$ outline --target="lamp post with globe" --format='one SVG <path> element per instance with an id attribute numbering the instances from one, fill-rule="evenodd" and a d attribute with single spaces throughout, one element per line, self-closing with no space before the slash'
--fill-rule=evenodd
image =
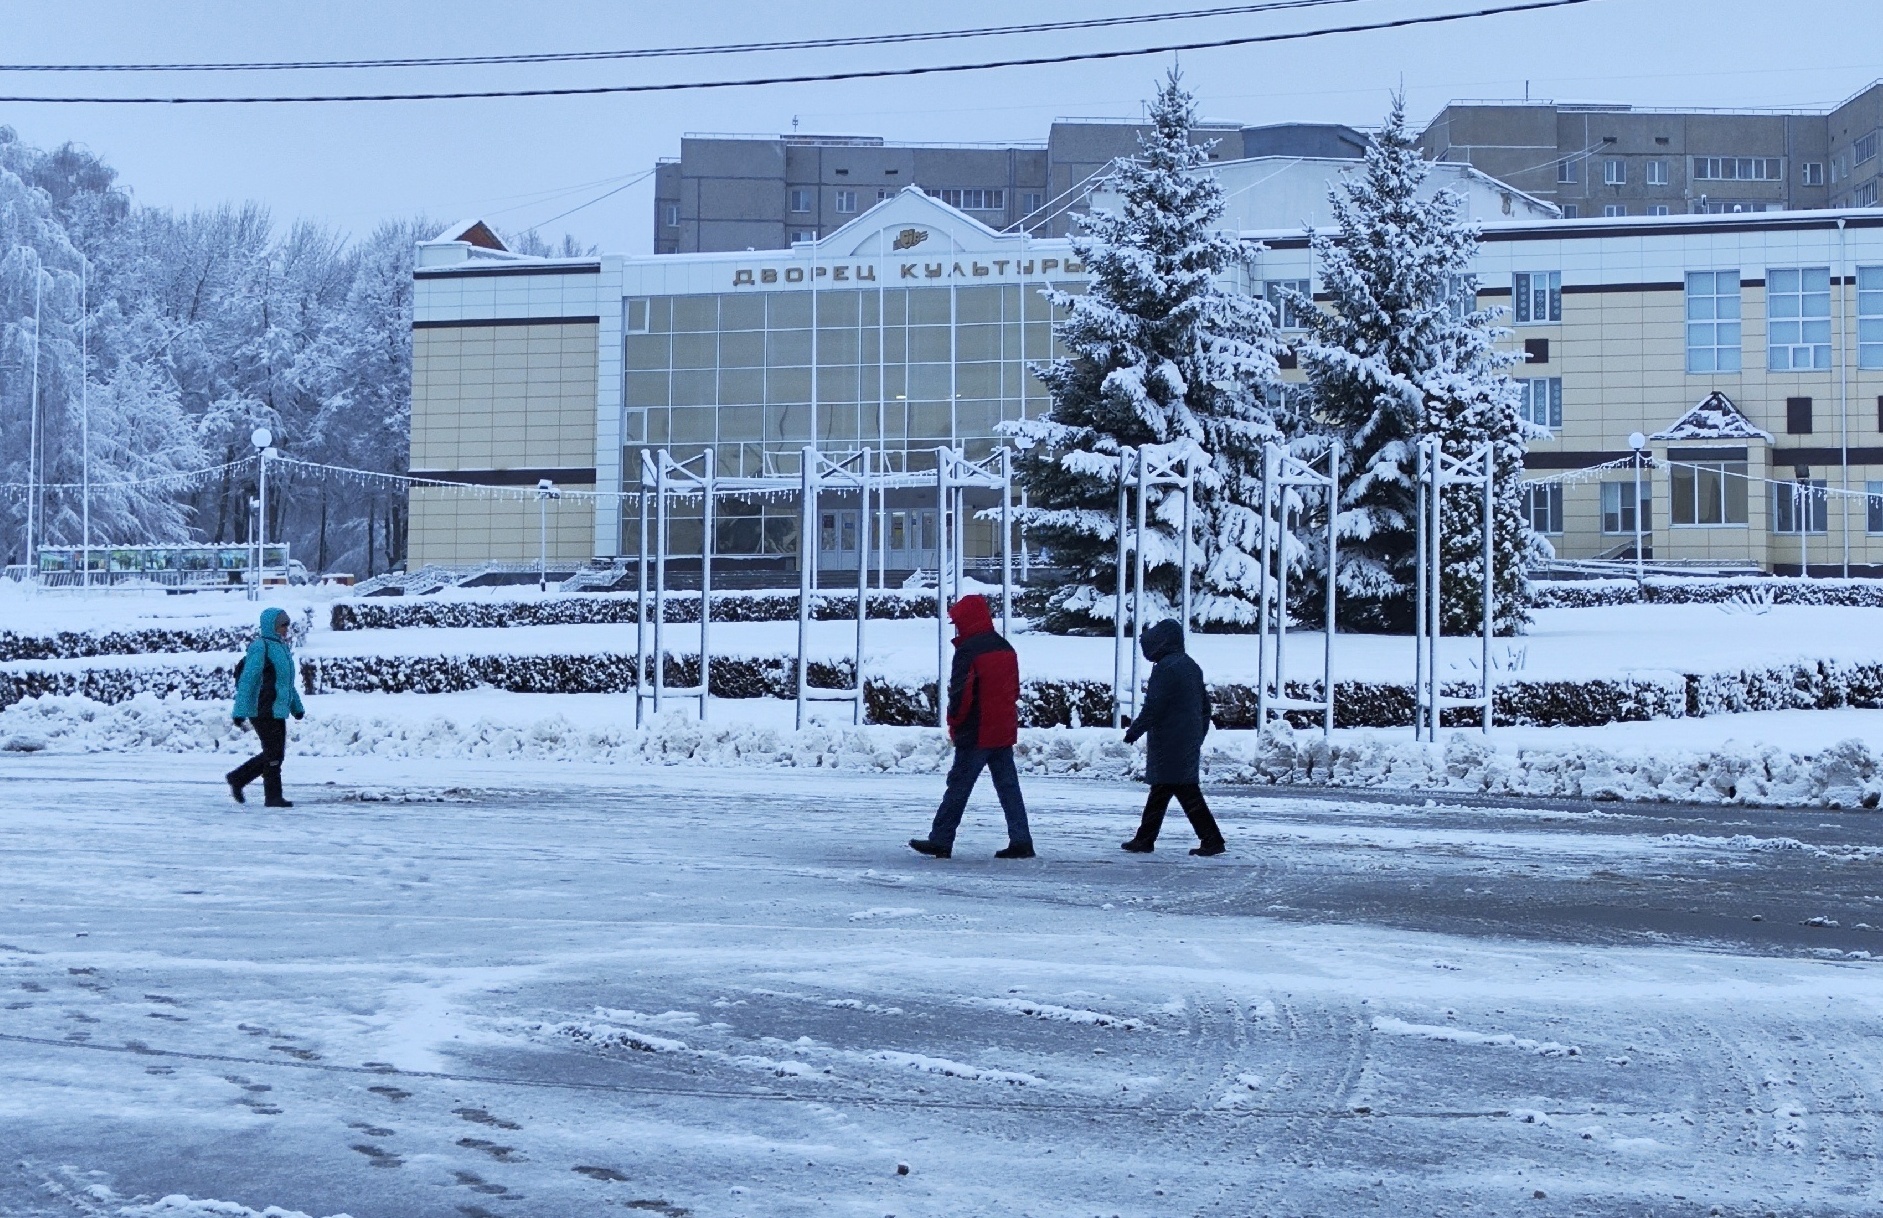
<path id="1" fill-rule="evenodd" d="M 258 454 L 259 464 L 259 494 L 257 536 L 258 540 L 255 579 L 255 594 L 258 598 L 267 568 L 267 491 L 268 459 L 278 454 L 272 446 L 272 433 L 267 427 L 258 427 L 251 433 L 251 441 Z"/>
<path id="2" fill-rule="evenodd" d="M 1634 460 L 1634 554 L 1638 592 L 1644 584 L 1643 546 L 1644 504 L 1642 493 L 1642 472 L 1647 440 L 1643 432 L 1635 431 L 1628 437 Z"/>

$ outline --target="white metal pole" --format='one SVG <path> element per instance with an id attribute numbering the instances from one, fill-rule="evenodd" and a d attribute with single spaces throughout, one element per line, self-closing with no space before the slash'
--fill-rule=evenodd
<path id="1" fill-rule="evenodd" d="M 1184 471 L 1180 485 L 1183 497 L 1182 510 L 1182 535 L 1180 545 L 1180 612 L 1184 644 L 1187 650 L 1192 623 L 1192 546 L 1194 471 L 1194 456 L 1186 455 L 1184 459 Z"/>
<path id="2" fill-rule="evenodd" d="M 1001 466 L 1002 478 L 1000 524 L 1001 533 L 1002 595 L 1002 634 L 1008 636 L 1012 634 L 1011 614 L 1013 598 L 1012 541 L 1013 530 L 1012 505 L 1013 480 L 1011 448 L 1001 448 Z"/>
<path id="3" fill-rule="evenodd" d="M 1124 691 L 1123 659 L 1127 552 L 1126 527 L 1128 504 L 1128 484 L 1131 449 L 1126 447 L 1119 449 L 1118 492 L 1116 519 L 1116 561 L 1114 619 L 1113 728 L 1121 726 Z"/>
<path id="4" fill-rule="evenodd" d="M 1271 441 L 1264 445 L 1262 483 L 1260 556 L 1261 580 L 1258 615 L 1258 682 L 1257 686 L 1258 706 L 1257 729 L 1265 729 L 1267 725 L 1268 697 L 1268 656 L 1271 627 L 1269 612 L 1272 589 L 1272 565 L 1275 552 L 1273 511 L 1275 466 L 1278 459 L 1278 447 Z"/>
<path id="5" fill-rule="evenodd" d="M 28 491 L 26 536 L 29 577 L 36 582 L 39 576 L 39 564 L 37 554 L 37 536 L 40 474 L 39 410 L 40 325 L 43 271 L 35 251 L 35 296 L 33 365 L 30 383 L 29 406 Z"/>
<path id="6" fill-rule="evenodd" d="M 808 638 L 814 580 L 815 555 L 818 540 L 816 536 L 816 454 L 814 448 L 808 445 L 801 452 L 801 513 L 799 555 L 800 571 L 796 669 L 797 681 L 795 724 L 801 730 L 806 723 L 808 672 Z"/>
<path id="7" fill-rule="evenodd" d="M 664 448 L 657 452 L 655 475 L 655 608 L 653 628 L 653 709 L 656 716 L 663 713 L 665 656 L 664 631 L 666 580 L 666 566 L 669 544 L 669 513 L 667 491 L 667 474 L 671 458 L 668 450 Z"/>
<path id="8" fill-rule="evenodd" d="M 537 496 L 539 504 L 539 592 L 546 593 L 547 587 L 547 533 L 546 526 L 548 497 L 540 489 Z"/>
<path id="9" fill-rule="evenodd" d="M 268 500 L 267 490 L 268 460 L 272 448 L 264 446 L 259 454 L 259 505 L 257 534 L 258 540 L 256 574 L 255 582 L 257 597 L 260 598 L 262 585 L 267 569 L 267 522 Z"/>
<path id="10" fill-rule="evenodd" d="M 858 571 L 856 621 L 856 643 L 853 668 L 856 685 L 854 724 L 861 726 L 865 722 L 866 692 L 864 669 L 865 641 L 869 584 L 868 563 L 871 546 L 870 512 L 869 508 L 872 454 L 868 446 L 860 446 L 858 453 L 859 502 L 857 545 Z"/>
<path id="11" fill-rule="evenodd" d="M 80 326 L 81 348 L 81 392 L 82 542 L 83 585 L 89 589 L 91 582 L 90 552 L 91 546 L 89 411 L 88 398 L 89 376 L 88 343 L 89 326 L 88 305 L 88 283 L 89 261 L 81 256 L 81 307 Z"/>
<path id="12" fill-rule="evenodd" d="M 1638 447 L 1634 454 L 1634 512 L 1635 562 L 1638 598 L 1643 594 L 1644 582 L 1643 502 L 1641 491 L 1642 469 L 1642 452 Z"/>
<path id="13" fill-rule="evenodd" d="M 714 551 L 716 470 L 716 450 L 710 446 L 703 451 L 702 470 L 702 540 L 699 649 L 699 718 L 701 722 L 707 721 L 710 700 L 712 556 Z"/>
<path id="14" fill-rule="evenodd" d="M 1328 456 L 1328 506 L 1326 552 L 1325 618 L 1323 691 L 1326 702 L 1324 734 L 1331 734 L 1335 723 L 1335 689 L 1333 672 L 1334 640 L 1336 628 L 1337 534 L 1336 520 L 1339 500 L 1338 481 L 1342 449 L 1340 441 L 1335 439 L 1330 445 Z"/>
<path id="15" fill-rule="evenodd" d="M 1840 217 L 1837 222 L 1839 249 L 1837 280 L 1838 322 L 1836 353 L 1839 372 L 1840 458 L 1841 481 L 1840 512 L 1842 519 L 1843 549 L 1841 577 L 1848 579 L 1849 575 L 1852 528 L 1852 500 L 1850 493 L 1849 410 L 1848 378 L 1849 372 L 1849 343 L 1847 331 L 1850 308 L 1846 294 L 1847 282 L 1851 277 L 1848 272 L 1845 219 Z"/>
<path id="16" fill-rule="evenodd" d="M 1483 616 L 1482 627 L 1481 684 L 1484 698 L 1483 717 L 1483 731 L 1491 732 L 1493 717 L 1493 675 L 1491 665 L 1491 651 L 1494 623 L 1494 485 L 1495 473 L 1493 444 L 1486 441 L 1481 450 L 1484 483 L 1483 500 Z"/>
<path id="17" fill-rule="evenodd" d="M 637 729 L 643 723 L 643 705 L 646 692 L 648 596 L 650 591 L 648 581 L 649 521 L 648 493 L 651 482 L 648 451 L 644 449 L 640 452 L 641 470 L 639 504 L 639 531 L 640 539 L 638 563 L 639 603 L 636 622 L 636 639 L 637 661 L 635 685 L 635 719 Z"/>
<path id="18" fill-rule="evenodd" d="M 1141 647 L 1138 643 L 1142 636 L 1145 609 L 1144 598 L 1144 558 L 1148 492 L 1150 487 L 1150 463 L 1148 450 L 1141 448 L 1138 453 L 1137 470 L 1137 492 L 1133 541 L 1133 591 L 1131 629 L 1131 674 L 1130 695 L 1133 721 L 1137 717 L 1140 706 L 1140 679 Z"/>
<path id="19" fill-rule="evenodd" d="M 948 473 L 949 449 L 944 445 L 936 449 L 937 500 L 935 549 L 936 567 L 937 669 L 937 726 L 946 728 L 949 667 L 947 621 L 948 600 L 946 587 L 944 554 L 947 547 L 947 515 L 949 502 Z"/>
<path id="20" fill-rule="evenodd" d="M 1426 509 L 1427 487 L 1427 444 L 1421 439 L 1416 448 L 1415 562 L 1415 645 L 1414 718 L 1415 740 L 1423 739 L 1424 725 L 1426 670 L 1426 651 L 1428 626 L 1427 585 L 1427 540 L 1425 535 L 1428 525 Z"/>
<path id="21" fill-rule="evenodd" d="M 1443 449 L 1436 439 L 1430 442 L 1432 457 L 1430 467 L 1433 486 L 1430 497 L 1431 523 L 1428 541 L 1431 551 L 1428 566 L 1431 588 L 1428 600 L 1431 609 L 1430 664 L 1428 679 L 1430 693 L 1429 722 L 1432 740 L 1436 741 L 1442 723 L 1443 695 L 1440 663 L 1443 625 L 1443 576 L 1444 560 L 1442 526 L 1442 506 L 1445 481 Z"/>

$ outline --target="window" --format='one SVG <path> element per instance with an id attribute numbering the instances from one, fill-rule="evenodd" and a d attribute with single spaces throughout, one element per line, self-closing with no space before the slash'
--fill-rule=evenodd
<path id="1" fill-rule="evenodd" d="M 964 211 L 1002 211 L 1006 208 L 1005 191 L 1000 189 L 960 188 L 926 189 L 927 193 L 949 205 Z"/>
<path id="2" fill-rule="evenodd" d="M 1557 165 L 1557 183 L 1562 184 L 1572 184 L 1578 181 L 1576 161 L 1573 157 L 1560 160 Z"/>
<path id="3" fill-rule="evenodd" d="M 1857 207 L 1868 207 L 1877 205 L 1879 194 L 1879 181 L 1874 178 L 1859 185 L 1852 193 L 1850 199 L 1850 206 Z"/>
<path id="4" fill-rule="evenodd" d="M 1825 185 L 1825 164 L 1820 162 L 1803 162 L 1801 166 L 1800 185 L 1817 187 Z"/>
<path id="5" fill-rule="evenodd" d="M 668 227 L 678 227 L 680 210 L 678 203 L 668 203 L 663 205 L 663 224 Z"/>
<path id="6" fill-rule="evenodd" d="M 1672 503 L 1672 523 L 1677 526 L 1742 526 L 1748 523 L 1747 461 L 1693 461 L 1675 458 L 1671 468 Z"/>
<path id="7" fill-rule="evenodd" d="M 1824 369 L 1830 368 L 1830 289 L 1828 268 L 1780 268 L 1767 271 L 1768 367 L 1773 371 Z"/>
<path id="8" fill-rule="evenodd" d="M 789 236 L 790 242 L 794 244 L 802 242 L 814 241 L 817 236 L 816 231 L 812 229 L 791 229 Z"/>
<path id="9" fill-rule="evenodd" d="M 1560 272 L 1536 272 L 1514 274 L 1513 292 L 1515 307 L 1515 319 L 1518 324 L 1539 324 L 1562 321 Z"/>
<path id="10" fill-rule="evenodd" d="M 1739 270 L 1692 272 L 1686 276 L 1687 324 L 1687 369 L 1689 373 L 1737 372 L 1741 370 L 1741 322 Z"/>
<path id="11" fill-rule="evenodd" d="M 1787 434 L 1800 435 L 1813 433 L 1813 400 L 1809 397 L 1788 397 L 1786 401 L 1787 417 Z"/>
<path id="12" fill-rule="evenodd" d="M 1525 421 L 1541 428 L 1553 429 L 1562 427 L 1562 381 L 1560 377 L 1519 379 L 1518 383 L 1521 393 L 1520 414 Z"/>
<path id="13" fill-rule="evenodd" d="M 1782 158 L 1756 157 L 1694 157 L 1693 162 L 1693 176 L 1695 180 L 1744 181 L 1782 181 Z"/>
<path id="14" fill-rule="evenodd" d="M 1604 216 L 1610 218 L 1627 216 L 1627 206 L 1620 204 L 1605 204 L 1603 212 Z"/>
<path id="15" fill-rule="evenodd" d="M 834 210 L 841 214 L 849 214 L 857 211 L 857 194 L 855 190 L 849 189 L 840 189 L 835 192 L 834 203 Z"/>
<path id="16" fill-rule="evenodd" d="M 645 298 L 627 300 L 626 333 L 647 333 L 649 328 L 649 300 Z"/>
<path id="17" fill-rule="evenodd" d="M 1575 204 L 1565 204 L 1562 208 L 1563 218 L 1572 219 L 1579 217 L 1579 206 Z"/>
<path id="18" fill-rule="evenodd" d="M 794 188 L 789 191 L 789 199 L 788 204 L 790 212 L 798 214 L 809 214 L 812 209 L 812 191 L 804 188 Z"/>
<path id="19" fill-rule="evenodd" d="M 891 197 L 894 192 L 890 189 L 885 187 L 883 188 L 878 188 L 876 192 L 876 201 L 881 202 L 886 200 Z"/>
<path id="20" fill-rule="evenodd" d="M 1874 534 L 1883 533 L 1883 481 L 1868 481 L 1866 485 L 1866 532 Z"/>
<path id="21" fill-rule="evenodd" d="M 1879 149 L 1879 132 L 1873 130 L 1853 142 L 1853 165 L 1861 165 L 1876 157 Z"/>
<path id="22" fill-rule="evenodd" d="M 1444 301 L 1452 319 L 1461 321 L 1477 309 L 1477 280 L 1475 275 L 1466 274 L 1448 276 L 1444 285 Z"/>
<path id="23" fill-rule="evenodd" d="M 1560 483 L 1528 486 L 1525 492 L 1525 512 L 1531 526 L 1536 532 L 1546 534 L 1559 534 L 1564 531 L 1563 488 Z"/>
<path id="24" fill-rule="evenodd" d="M 1790 483 L 1773 483 L 1770 488 L 1771 515 L 1770 526 L 1772 533 L 1795 534 L 1800 532 L 1823 533 L 1828 532 L 1828 498 L 1826 481 L 1805 479 Z"/>
<path id="25" fill-rule="evenodd" d="M 1883 266 L 1857 267 L 1858 364 L 1862 369 L 1883 369 Z"/>
<path id="26" fill-rule="evenodd" d="M 1665 204 L 1656 204 L 1648 206 L 1647 215 L 1658 216 L 1665 216 L 1670 214 L 1670 207 Z"/>
<path id="27" fill-rule="evenodd" d="M 1294 294 L 1306 299 L 1310 293 L 1310 281 L 1302 279 L 1264 281 L 1263 290 L 1264 297 L 1274 311 L 1277 327 L 1286 330 L 1303 330 L 1306 324 L 1303 316 L 1305 305 L 1293 298 Z"/>
<path id="28" fill-rule="evenodd" d="M 1021 209 L 1024 214 L 1030 215 L 1040 210 L 1044 204 L 1044 197 L 1042 192 L 1021 192 Z"/>
<path id="29" fill-rule="evenodd" d="M 1667 161 L 1656 159 L 1646 163 L 1646 183 L 1651 186 L 1665 186 L 1669 184 Z"/>
<path id="30" fill-rule="evenodd" d="M 1626 183 L 1626 169 L 1625 162 L 1619 159 L 1605 159 L 1604 164 L 1604 184 L 1612 186 L 1622 185 Z"/>
<path id="31" fill-rule="evenodd" d="M 1603 482 L 1601 488 L 1602 530 L 1605 534 L 1632 534 L 1636 531 L 1637 485 L 1632 480 L 1623 482 Z M 1639 487 L 1640 530 L 1644 533 L 1651 533 L 1653 528 L 1651 489 L 1645 477 Z"/>

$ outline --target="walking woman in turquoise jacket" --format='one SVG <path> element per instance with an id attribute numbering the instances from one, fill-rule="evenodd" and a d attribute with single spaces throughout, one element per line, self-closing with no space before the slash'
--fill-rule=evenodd
<path id="1" fill-rule="evenodd" d="M 237 689 L 232 715 L 235 725 L 252 724 L 261 744 L 262 751 L 225 776 L 235 802 L 245 803 L 244 788 L 258 776 L 263 779 L 266 807 L 293 807 L 283 796 L 281 771 L 285 753 L 287 716 L 302 720 L 306 711 L 295 686 L 294 661 L 287 641 L 291 622 L 285 610 L 270 607 L 261 613 L 258 635 L 252 640 L 238 669 Z"/>

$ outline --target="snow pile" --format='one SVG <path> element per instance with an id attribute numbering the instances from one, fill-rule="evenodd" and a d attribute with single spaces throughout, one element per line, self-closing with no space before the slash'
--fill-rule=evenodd
<path id="1" fill-rule="evenodd" d="M 1508 1047 L 1545 1057 L 1578 1057 L 1582 1054 L 1578 1047 L 1552 1041 L 1542 1042 L 1503 1033 L 1491 1034 L 1443 1025 L 1414 1024 L 1391 1017 L 1376 1017 L 1372 1023 L 1373 1031 L 1388 1035 L 1423 1038 L 1434 1041 L 1476 1046 Z"/>
<path id="2" fill-rule="evenodd" d="M 1205 782 L 1258 786 L 1289 785 L 1654 802 L 1875 808 L 1883 794 L 1883 765 L 1860 739 L 1848 739 L 1810 754 L 1730 741 L 1716 747 L 1633 753 L 1582 743 L 1560 748 L 1531 747 L 1458 731 L 1440 746 L 1416 742 L 1399 732 L 1343 731 L 1330 738 L 1277 725 L 1264 732 L 1214 732 L 1202 758 Z M 938 729 L 816 725 L 795 731 L 736 721 L 702 724 L 677 711 L 638 731 L 620 722 L 580 728 L 559 713 L 524 722 L 415 713 L 322 713 L 292 727 L 291 748 L 299 755 L 458 759 L 519 759 L 613 764 L 812 768 L 925 773 L 944 773 L 953 753 Z M 33 697 L 0 711 L 0 753 L 137 751 L 248 754 L 255 739 L 229 722 L 225 704 L 140 696 L 109 705 L 80 697 Z M 1142 754 L 1108 728 L 1023 728 L 1015 759 L 1022 773 L 1132 779 L 1142 773 Z"/>
<path id="3" fill-rule="evenodd" d="M 194 1199 L 182 1194 L 171 1194 L 153 1203 L 127 1206 L 115 1211 L 123 1218 L 311 1218 L 302 1211 L 285 1209 L 272 1205 L 261 1211 L 233 1202 L 204 1199 Z M 350 1218 L 345 1214 L 336 1214 L 331 1218 Z"/>

